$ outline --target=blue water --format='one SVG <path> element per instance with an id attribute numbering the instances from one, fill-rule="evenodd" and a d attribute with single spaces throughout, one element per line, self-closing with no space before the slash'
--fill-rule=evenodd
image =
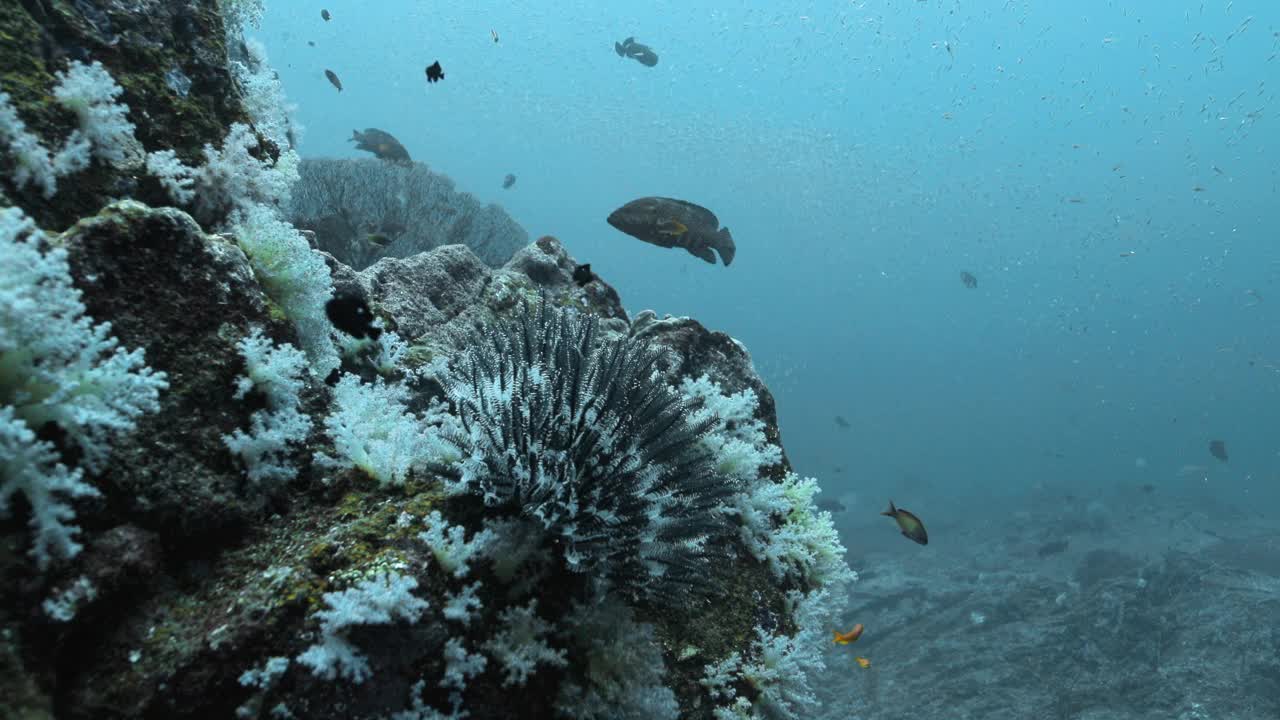
<path id="1" fill-rule="evenodd" d="M 303 156 L 355 156 L 348 139 L 353 128 L 382 127 L 461 188 L 503 206 L 535 236 L 551 233 L 619 290 L 628 310 L 690 315 L 743 341 L 778 400 L 784 443 L 798 471 L 820 476 L 831 493 L 855 491 L 871 505 L 925 482 L 912 508 L 1016 494 L 1040 482 L 1090 489 L 1145 481 L 1172 488 L 1196 485 L 1239 507 L 1280 509 L 1280 322 L 1280 217 L 1275 137 L 1280 137 L 1280 5 L 1273 0 L 1010 2 L 908 1 L 750 3 L 695 1 L 634 3 L 366 2 L 325 0 L 334 20 L 325 23 L 314 3 L 274 2 L 259 31 L 303 123 Z M 610 210 L 643 194 L 681 197 L 713 209 L 736 237 L 739 256 L 729 269 L 636 241 L 605 225 Z M 615 55 L 612 44 L 631 34 L 661 55 L 653 69 Z M 1225 439 L 1232 459 L 1224 465 L 1207 453 L 1209 439 Z M 428 87 L 422 70 L 439 59 L 446 81 Z M 326 67 L 343 78 L 340 95 L 323 78 Z M 973 291 L 958 280 L 962 269 L 979 278 Z M 519 177 L 511 191 L 500 188 L 507 172 Z"/>

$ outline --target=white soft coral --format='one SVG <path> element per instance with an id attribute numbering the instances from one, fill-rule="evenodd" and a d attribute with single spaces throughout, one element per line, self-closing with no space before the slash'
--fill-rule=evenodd
<path id="1" fill-rule="evenodd" d="M 13 407 L 0 407 L 0 518 L 8 514 L 12 496 L 20 490 L 31 507 L 30 525 L 34 536 L 31 552 L 42 571 L 55 556 L 68 557 L 76 555 L 82 546 L 75 538 L 80 529 L 71 524 L 75 513 L 66 500 L 75 498 L 100 496 L 96 489 L 84 482 L 80 469 L 70 469 L 61 463 L 58 453 L 51 443 L 38 440 L 27 424 L 16 416 Z"/>
<path id="2" fill-rule="evenodd" d="M 98 61 L 88 64 L 73 60 L 68 69 L 57 74 L 59 83 L 54 89 L 53 94 L 58 103 L 76 113 L 80 126 L 79 131 L 89 143 L 94 157 L 113 166 L 123 166 L 142 158 L 141 146 L 134 136 L 135 126 L 127 118 L 128 107 L 115 101 L 124 91 Z"/>
<path id="3" fill-rule="evenodd" d="M 85 313 L 80 293 L 71 282 L 65 248 L 54 248 L 42 253 L 43 236 L 18 208 L 0 209 L 0 446 L 0 514 L 8 513 L 8 498 L 20 490 L 33 507 L 32 524 L 36 537 L 31 551 L 42 569 L 56 556 L 73 557 L 81 547 L 72 539 L 77 529 L 68 524 L 75 514 L 57 498 L 96 495 L 97 491 L 82 481 L 80 471 L 63 467 L 52 444 L 37 439 L 34 432 L 48 423 L 55 423 L 81 453 L 81 465 L 95 473 L 105 465 L 114 435 L 133 429 L 137 416 L 158 409 L 158 392 L 168 386 L 164 375 L 146 368 L 141 348 L 126 352 L 110 334 L 109 323 L 95 324 Z"/>
<path id="4" fill-rule="evenodd" d="M 93 158 L 117 167 L 131 166 L 142 159 L 142 147 L 134 135 L 135 126 L 127 119 L 128 107 L 115 101 L 124 92 L 101 64 L 72 61 L 67 70 L 57 73 L 58 83 L 52 91 L 56 102 L 76 114 L 79 126 L 66 139 L 61 149 L 51 153 L 38 136 L 29 132 L 13 106 L 7 93 L 0 92 L 0 147 L 4 147 L 12 157 L 14 165 L 11 181 L 20 190 L 33 183 L 39 186 L 45 198 L 51 198 L 57 193 L 57 178 L 86 169 Z"/>
<path id="5" fill-rule="evenodd" d="M 316 460 L 331 467 L 355 467 L 383 485 L 402 485 L 412 471 L 433 465 L 455 463 L 461 458 L 458 447 L 447 436 L 458 431 L 458 421 L 440 404 L 433 405 L 422 419 L 408 411 L 409 390 L 403 385 L 378 379 L 372 383 L 363 383 L 353 374 L 344 374 L 333 389 L 334 408 L 325 421 L 325 427 L 333 441 L 336 457 L 317 453 Z"/>
<path id="6" fill-rule="evenodd" d="M 238 215 L 234 231 L 237 242 L 247 255 L 257 277 L 268 295 L 294 324 L 302 346 L 317 377 L 324 378 L 340 365 L 340 359 L 332 340 L 332 326 L 326 316 L 325 305 L 333 294 L 332 279 L 322 255 L 312 250 L 304 237 L 290 224 L 281 220 L 271 208 L 263 205 L 251 205 Z"/>
<path id="7" fill-rule="evenodd" d="M 203 148 L 204 165 L 186 166 L 171 149 L 149 153 L 146 158 L 147 172 L 160 181 L 172 200 L 182 205 L 192 204 L 196 214 L 204 219 L 215 218 L 229 212 L 243 216 L 253 214 L 260 205 L 273 209 L 288 205 L 293 185 L 299 178 L 300 158 L 293 149 L 281 148 L 276 159 L 257 157 L 262 154 L 257 136 L 251 126 L 236 122 L 230 127 L 219 149 L 208 143 Z"/>
<path id="8" fill-rule="evenodd" d="M 389 625 L 402 621 L 415 624 L 430 605 L 411 593 L 419 585 L 416 579 L 394 571 L 380 574 L 344 591 L 326 593 L 323 598 L 327 608 L 316 613 L 322 624 L 321 642 L 311 646 L 295 659 L 299 662 L 310 667 L 315 675 L 331 680 L 339 675 L 356 683 L 361 683 L 372 674 L 367 660 L 346 636 L 347 628 L 359 625 Z"/>
<path id="9" fill-rule="evenodd" d="M 197 208 L 220 209 L 224 206 L 243 211 L 255 205 L 278 207 L 288 204 L 293 184 L 299 179 L 298 167 L 300 160 L 295 151 L 281 147 L 277 159 L 259 159 L 252 154 L 260 151 L 260 144 L 254 130 L 241 122 L 231 125 L 219 151 L 207 144 L 204 149 L 205 165 L 194 171 L 195 180 L 201 194 L 197 199 Z"/>
<path id="10" fill-rule="evenodd" d="M 12 105 L 8 94 L 0 91 L 0 146 L 4 146 L 12 157 L 14 167 L 11 181 L 20 191 L 32 182 L 39 186 L 44 197 L 49 200 L 57 193 L 57 178 L 87 168 L 90 162 L 90 143 L 80 131 L 74 131 L 61 149 L 52 155 L 37 136 L 29 132 Z"/>
<path id="11" fill-rule="evenodd" d="M 679 386 L 686 405 L 690 406 L 689 421 L 691 425 L 709 427 L 702 440 L 714 457 L 719 471 L 732 479 L 742 481 L 755 481 L 761 469 L 781 463 L 781 449 L 767 441 L 764 423 L 755 417 L 759 399 L 750 387 L 732 395 L 725 395 L 718 383 L 704 375 L 696 380 L 684 378 Z"/>
<path id="12" fill-rule="evenodd" d="M 301 393 L 307 368 L 306 356 L 290 344 L 276 345 L 256 328 L 237 345 L 246 364 L 246 375 L 238 379 L 235 399 L 241 399 L 252 390 L 259 393 L 266 399 L 266 407 L 251 414 L 249 433 L 239 429 L 223 437 L 224 443 L 244 463 L 249 481 L 259 490 L 270 491 L 296 476 L 298 470 L 289 462 L 290 447 L 304 442 L 312 426 L 310 417 L 300 411 Z"/>

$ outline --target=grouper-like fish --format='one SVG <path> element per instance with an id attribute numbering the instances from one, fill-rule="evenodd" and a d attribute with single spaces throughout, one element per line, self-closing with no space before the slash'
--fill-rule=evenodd
<path id="1" fill-rule="evenodd" d="M 411 164 L 411 159 L 408 152 L 400 142 L 388 132 L 374 128 L 368 128 L 363 132 L 353 129 L 353 136 L 347 141 L 356 143 L 356 149 L 371 152 L 380 159 L 399 164 Z"/>
<path id="2" fill-rule="evenodd" d="M 728 228 L 720 228 L 718 218 L 708 209 L 686 201 L 661 197 L 646 197 L 632 201 L 612 212 L 606 220 L 610 225 L 631 236 L 658 246 L 669 248 L 679 247 L 709 263 L 715 264 L 717 251 L 725 266 L 730 265 L 736 253 L 736 247 Z"/>

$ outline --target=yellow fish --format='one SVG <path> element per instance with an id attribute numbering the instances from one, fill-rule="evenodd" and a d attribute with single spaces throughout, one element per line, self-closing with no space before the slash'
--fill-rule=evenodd
<path id="1" fill-rule="evenodd" d="M 842 633 L 838 631 L 833 631 L 833 642 L 844 645 L 857 641 L 863 632 L 864 628 L 863 624 L 856 624 L 848 633 Z"/>
<path id="2" fill-rule="evenodd" d="M 660 234 L 672 236 L 683 236 L 688 230 L 687 226 L 677 220 L 670 219 L 661 222 L 657 226 L 657 230 Z"/>
<path id="3" fill-rule="evenodd" d="M 864 657 L 856 657 L 855 660 L 858 665 L 863 669 L 868 669 L 871 665 L 871 661 Z"/>

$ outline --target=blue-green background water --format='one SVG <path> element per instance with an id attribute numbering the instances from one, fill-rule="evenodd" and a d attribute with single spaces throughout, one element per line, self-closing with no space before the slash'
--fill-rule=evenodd
<path id="1" fill-rule="evenodd" d="M 883 0 L 860 2 L 439 2 L 324 0 L 334 20 L 322 22 L 317 3 L 276 0 L 258 32 L 298 109 L 303 156 L 353 156 L 350 130 L 373 126 L 393 132 L 414 155 L 485 201 L 501 203 L 534 237 L 551 233 L 618 290 L 628 309 L 693 316 L 744 341 L 778 401 L 784 442 L 799 471 L 821 477 L 830 493 L 856 492 L 868 510 L 892 496 L 938 518 L 948 500 L 979 504 L 1041 484 L 1090 489 L 1146 481 L 1175 491 L 1195 488 L 1257 513 L 1280 508 L 1280 286 L 1277 138 L 1280 134 L 1280 5 L 1271 0 L 1010 2 Z M 604 223 L 610 210 L 643 194 L 675 196 L 710 207 L 735 234 L 739 256 L 729 269 L 628 238 Z M 612 43 L 630 35 L 652 46 L 662 59 L 652 69 L 615 55 Z M 422 69 L 438 59 L 446 81 L 428 87 Z M 1229 464 L 1208 455 L 1210 438 L 1228 442 Z M 343 78 L 342 94 L 325 82 L 326 67 Z M 962 269 L 978 276 L 977 290 L 960 284 Z M 500 188 L 506 173 L 519 177 L 511 191 Z"/>

